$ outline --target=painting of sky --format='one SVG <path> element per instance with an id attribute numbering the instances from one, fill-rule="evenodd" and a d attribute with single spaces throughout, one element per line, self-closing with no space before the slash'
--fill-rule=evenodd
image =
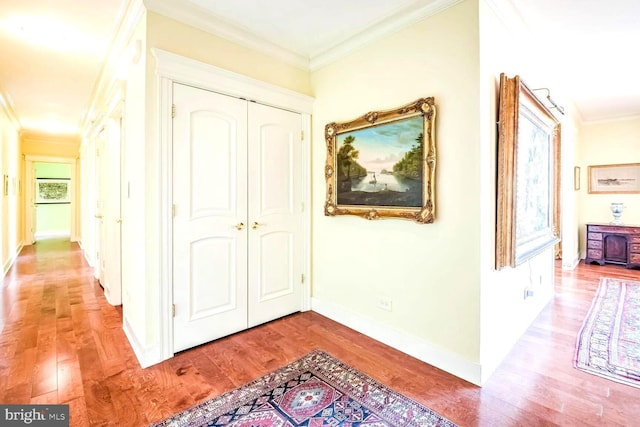
<path id="1" fill-rule="evenodd" d="M 401 160 L 405 153 L 410 150 L 423 130 L 423 115 L 388 123 L 384 123 L 364 129 L 349 132 L 337 135 L 337 145 L 339 150 L 347 136 L 355 137 L 353 144 L 354 148 L 360 152 L 357 162 L 370 172 L 379 172 L 383 170 L 392 171 L 394 164 Z"/>

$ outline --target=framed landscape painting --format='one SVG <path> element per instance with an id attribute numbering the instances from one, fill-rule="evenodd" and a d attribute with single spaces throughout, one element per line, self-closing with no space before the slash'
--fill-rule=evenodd
<path id="1" fill-rule="evenodd" d="M 358 215 L 368 219 L 391 217 L 409 219 L 421 223 L 432 223 L 435 218 L 435 200 L 434 193 L 436 158 L 435 133 L 435 111 L 434 98 L 420 98 L 412 103 L 393 110 L 370 112 L 352 121 L 340 123 L 334 122 L 325 125 L 325 137 L 327 148 L 325 175 L 327 189 L 325 205 L 325 216 Z"/>
<path id="2" fill-rule="evenodd" d="M 562 249 L 559 245 L 560 221 L 560 123 L 524 83 L 517 76 L 510 78 L 501 73 L 500 80 L 497 182 L 496 225 L 496 269 L 519 265 L 550 247 L 556 245 L 555 252 L 558 257 Z"/>
<path id="3" fill-rule="evenodd" d="M 65 179 L 54 179 L 38 178 L 36 181 L 36 203 L 43 203 L 47 204 L 60 203 L 70 203 L 69 184 L 71 180 Z"/>
<path id="4" fill-rule="evenodd" d="M 588 191 L 590 194 L 621 193 L 640 193 L 640 163 L 633 163 L 631 164 L 597 165 L 589 166 L 589 184 Z"/>

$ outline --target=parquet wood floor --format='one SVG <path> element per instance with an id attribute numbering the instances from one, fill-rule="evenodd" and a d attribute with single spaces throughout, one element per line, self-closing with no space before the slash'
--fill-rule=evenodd
<path id="1" fill-rule="evenodd" d="M 181 353 L 172 359 L 144 370 L 140 368 L 122 330 L 122 309 L 108 304 L 76 244 L 61 240 L 47 240 L 25 248 L 1 285 L 0 318 L 0 403 L 69 403 L 72 426 L 143 426 L 234 388 L 288 363 L 315 348 L 323 349 L 383 383 L 433 409 L 462 426 L 640 426 L 640 390 L 578 371 L 572 367 L 575 338 L 593 298 L 600 276 L 621 277 L 640 280 L 640 272 L 613 266 L 580 266 L 570 273 L 557 269 L 555 298 L 543 311 L 484 387 L 480 388 L 430 366 L 313 312 L 299 313 Z"/>

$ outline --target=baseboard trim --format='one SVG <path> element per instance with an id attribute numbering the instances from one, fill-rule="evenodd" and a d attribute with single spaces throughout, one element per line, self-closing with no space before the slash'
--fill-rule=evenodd
<path id="1" fill-rule="evenodd" d="M 348 310 L 341 306 L 312 297 L 311 302 L 312 310 L 339 323 L 344 325 L 431 365 L 443 370 L 476 385 L 481 385 L 482 373 L 480 364 L 469 361 L 455 354 L 432 345 L 421 338 L 405 333 L 374 320 Z"/>
<path id="2" fill-rule="evenodd" d="M 15 262 L 17 258 L 24 246 L 22 242 L 20 243 L 19 243 L 16 250 L 12 256 L 7 260 L 3 266 L 2 277 L 0 277 L 0 280 L 4 278 L 8 272 Z"/>
<path id="3" fill-rule="evenodd" d="M 54 230 L 50 231 L 40 232 L 35 233 L 34 238 L 36 241 L 40 239 L 57 238 L 71 238 L 71 233 L 67 230 Z"/>
<path id="4" fill-rule="evenodd" d="M 580 253 L 578 253 L 574 259 L 569 262 L 570 263 L 565 264 L 563 259 L 562 266 L 562 270 L 565 271 L 571 271 L 575 269 L 578 265 L 580 263 L 581 259 Z"/>
<path id="5" fill-rule="evenodd" d="M 163 361 L 164 359 L 160 356 L 159 346 L 151 347 L 145 347 L 138 338 L 126 316 L 123 316 L 123 329 L 141 368 L 146 368 Z"/>

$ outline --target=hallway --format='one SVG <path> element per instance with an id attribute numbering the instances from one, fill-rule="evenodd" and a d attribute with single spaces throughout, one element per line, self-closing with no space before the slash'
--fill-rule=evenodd
<path id="1" fill-rule="evenodd" d="M 4 326 L 0 338 L 0 403 L 69 403 L 71 426 L 144 426 L 250 381 L 298 358 L 315 348 L 321 348 L 396 390 L 429 407 L 462 426 L 630 425 L 640 418 L 640 390 L 577 371 L 571 365 L 576 334 L 591 303 L 600 275 L 623 277 L 640 280 L 639 271 L 609 266 L 580 266 L 572 272 L 557 271 L 556 295 L 483 388 L 479 388 L 312 312 L 296 314 L 181 353 L 172 360 L 141 370 L 122 329 L 121 308 L 110 306 L 77 244 L 54 238 L 25 247 L 2 283 L 1 321 Z"/>

